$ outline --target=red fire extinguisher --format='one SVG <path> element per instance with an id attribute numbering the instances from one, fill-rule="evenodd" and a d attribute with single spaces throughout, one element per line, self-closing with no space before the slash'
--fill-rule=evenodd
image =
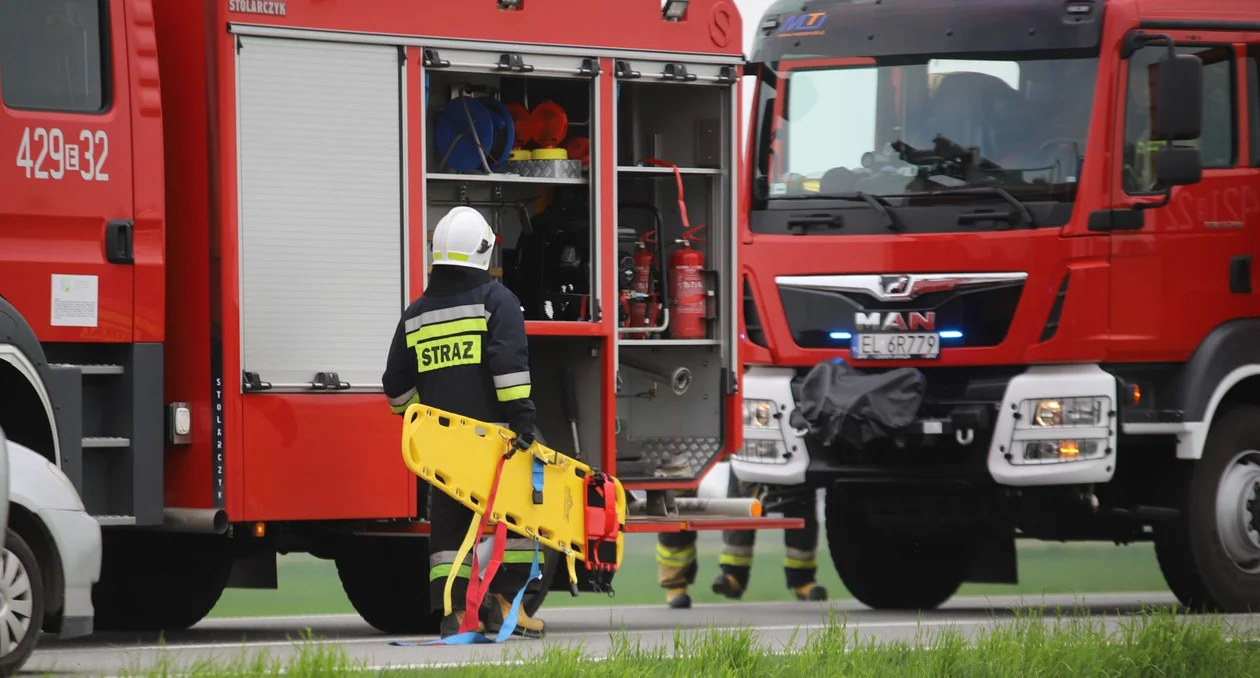
<path id="1" fill-rule="evenodd" d="M 652 269 L 655 259 L 652 251 L 647 245 L 655 243 L 656 231 L 652 229 L 639 238 L 634 256 L 635 277 L 631 288 L 636 298 L 630 303 L 630 327 L 645 327 L 655 325 L 659 312 L 657 299 L 652 286 Z M 638 339 L 645 338 L 646 333 L 632 333 L 629 337 Z"/>
<path id="2" fill-rule="evenodd" d="M 670 257 L 670 297 L 671 313 L 669 329 L 671 337 L 677 339 L 701 339 L 706 338 L 707 292 L 703 277 L 704 254 L 691 246 L 692 241 L 704 242 L 693 235 L 703 229 L 703 225 L 685 231 L 682 238 L 676 241 L 680 246 Z"/>
<path id="3" fill-rule="evenodd" d="M 686 208 L 682 175 L 677 165 L 653 158 L 643 158 L 639 164 L 673 168 L 678 192 L 679 213 L 684 231 L 681 238 L 675 242 L 680 246 L 670 258 L 670 270 L 668 276 L 669 304 L 670 308 L 669 331 L 671 337 L 677 339 L 706 339 L 707 293 L 703 277 L 704 254 L 690 246 L 692 242 L 705 242 L 694 235 L 706 226 L 691 227 Z"/>

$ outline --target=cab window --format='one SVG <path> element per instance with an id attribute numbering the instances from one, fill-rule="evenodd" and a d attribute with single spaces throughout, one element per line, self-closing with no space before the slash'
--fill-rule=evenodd
<path id="1" fill-rule="evenodd" d="M 1203 62 L 1202 134 L 1199 139 L 1177 144 L 1200 148 L 1205 169 L 1234 167 L 1236 160 L 1237 136 L 1234 55 L 1232 46 L 1213 45 L 1176 48 L 1178 53 L 1198 56 Z M 1154 45 L 1139 49 L 1130 60 L 1127 91 L 1124 155 L 1124 189 L 1129 194 L 1151 193 L 1160 191 L 1153 173 L 1153 155 L 1167 143 L 1151 139 L 1152 116 L 1157 102 L 1158 84 L 1156 74 L 1158 59 L 1168 52 L 1166 46 Z"/>
<path id="2" fill-rule="evenodd" d="M 8 108 L 60 112 L 93 113 L 106 109 L 105 66 L 108 61 L 103 54 L 108 42 L 103 37 L 107 24 L 104 0 L 0 0 L 0 100 Z"/>

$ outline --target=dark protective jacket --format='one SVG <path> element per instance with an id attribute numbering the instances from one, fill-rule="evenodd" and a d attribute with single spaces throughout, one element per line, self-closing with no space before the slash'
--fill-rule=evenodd
<path id="1" fill-rule="evenodd" d="M 393 337 L 382 382 L 393 411 L 401 415 L 409 404 L 416 402 L 485 422 L 504 423 L 517 434 L 535 434 L 535 409 L 531 398 L 527 335 L 519 300 L 510 290 L 480 270 L 442 265 L 434 267 L 425 293 L 405 310 Z"/>

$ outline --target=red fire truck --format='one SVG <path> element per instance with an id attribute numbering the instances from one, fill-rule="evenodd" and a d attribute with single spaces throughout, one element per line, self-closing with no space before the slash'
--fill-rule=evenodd
<path id="1" fill-rule="evenodd" d="M 1169 587 L 1189 608 L 1235 612 L 1260 605 L 1260 307 L 1256 297 L 1260 168 L 1260 9 L 1251 0 L 931 0 L 870 2 L 782 0 L 761 18 L 749 72 L 758 79 L 740 257 L 744 301 L 745 445 L 731 467 L 743 480 L 827 488 L 826 519 L 831 553 L 844 583 L 863 603 L 876 608 L 931 608 L 950 598 L 963 582 L 1017 582 L 1015 538 L 1152 542 Z"/>
<path id="2" fill-rule="evenodd" d="M 733 2 L 624 0 L 593 11 L 569 0 L 472 0 L 456 3 L 399 0 L 8 0 L 0 5 L 0 142 L 11 160 L 0 171 L 0 424 L 12 440 L 44 454 L 63 469 L 104 529 L 104 561 L 94 596 L 97 629 L 179 629 L 201 620 L 227 587 L 276 588 L 276 553 L 305 552 L 335 560 L 345 591 L 367 622 L 387 632 L 429 631 L 424 483 L 408 472 L 400 456 L 400 426 L 379 388 L 387 348 L 401 310 L 424 289 L 431 259 L 427 239 L 438 219 L 456 204 L 482 209 L 500 237 L 492 272 L 520 297 L 527 320 L 541 434 L 550 446 L 616 474 L 642 496 L 626 531 L 796 526 L 797 521 L 686 513 L 673 496 L 695 488 L 715 461 L 741 443 L 735 219 L 741 22 Z M 568 590 L 567 577 L 549 551 L 544 582 L 525 607 L 536 610 L 552 584 Z M 634 288 L 636 249 L 651 254 L 647 286 Z"/>

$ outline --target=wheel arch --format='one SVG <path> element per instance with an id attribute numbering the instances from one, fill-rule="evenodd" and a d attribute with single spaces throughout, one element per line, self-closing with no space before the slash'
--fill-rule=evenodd
<path id="1" fill-rule="evenodd" d="M 0 296 L 0 394 L 22 392 L 22 397 L 5 399 L 14 404 L 0 411 L 0 424 L 8 433 L 10 440 L 24 444 L 60 466 L 61 448 L 54 407 L 48 388 L 50 370 L 42 347 L 28 323 L 17 309 Z"/>
<path id="2" fill-rule="evenodd" d="M 1218 326 L 1202 341 L 1186 364 L 1172 394 L 1183 415 L 1182 423 L 1171 427 L 1178 436 L 1177 459 L 1201 460 L 1207 436 L 1213 422 L 1234 403 L 1245 402 L 1260 404 L 1260 318 L 1243 318 L 1229 321 Z"/>

